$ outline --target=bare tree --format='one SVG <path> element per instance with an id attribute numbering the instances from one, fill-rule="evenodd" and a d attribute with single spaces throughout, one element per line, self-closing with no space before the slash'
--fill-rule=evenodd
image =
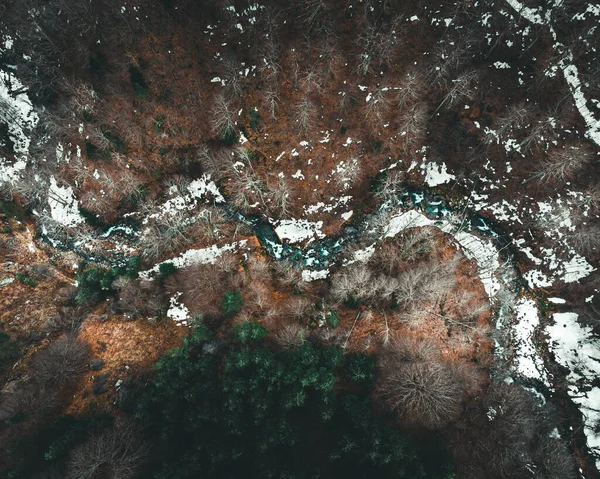
<path id="1" fill-rule="evenodd" d="M 214 132 L 224 137 L 231 135 L 235 133 L 235 119 L 234 112 L 231 110 L 232 106 L 230 102 L 226 100 L 224 94 L 220 93 L 215 98 L 212 110 L 212 127 Z"/>
<path id="2" fill-rule="evenodd" d="M 467 42 L 463 42 L 441 45 L 439 46 L 433 56 L 435 59 L 429 68 L 428 75 L 430 86 L 445 86 L 450 79 L 468 59 L 468 50 L 471 45 Z"/>
<path id="3" fill-rule="evenodd" d="M 35 376 L 41 383 L 51 385 L 63 386 L 69 383 L 73 380 L 82 372 L 86 369 L 88 359 L 90 355 L 90 349 L 88 345 L 82 341 L 71 335 L 65 335 L 54 341 L 47 347 L 36 354 L 32 361 L 32 370 Z"/>
<path id="4" fill-rule="evenodd" d="M 35 424 L 49 414 L 54 412 L 60 407 L 61 403 L 58 392 L 56 388 L 39 384 L 39 382 L 31 381 L 20 385 L 12 391 L 2 391 L 0 394 L 0 419 L 6 425 L 11 418 L 22 416 L 27 417 L 29 425 Z"/>
<path id="5" fill-rule="evenodd" d="M 473 98 L 477 89 L 477 81 L 479 77 L 479 72 L 472 70 L 461 74 L 456 79 L 452 80 L 452 85 L 441 103 L 436 110 L 436 112 L 444 105 L 449 108 L 455 105 L 460 101 Z"/>
<path id="6" fill-rule="evenodd" d="M 386 118 L 391 106 L 391 99 L 387 93 L 391 88 L 384 86 L 379 86 L 374 93 L 369 95 L 368 100 L 363 108 L 366 123 L 373 134 L 381 130 L 386 122 Z"/>
<path id="7" fill-rule="evenodd" d="M 276 85 L 272 85 L 265 90 L 265 99 L 268 106 L 268 110 L 272 119 L 274 120 L 278 119 L 276 114 L 278 107 L 279 101 L 280 99 L 278 93 L 278 88 Z"/>
<path id="8" fill-rule="evenodd" d="M 399 132 L 400 135 L 409 146 L 420 143 L 425 137 L 428 119 L 428 106 L 424 103 L 419 103 L 412 106 L 405 108 L 400 114 L 398 118 Z"/>
<path id="9" fill-rule="evenodd" d="M 373 276 L 366 265 L 362 264 L 353 264 L 339 272 L 332 277 L 332 284 L 330 292 L 334 301 L 340 303 L 345 301 L 352 297 L 361 300 L 373 298 L 377 291 L 373 282 Z"/>
<path id="10" fill-rule="evenodd" d="M 402 191 L 405 179 L 405 175 L 403 171 L 399 171 L 391 170 L 393 171 L 388 171 L 383 180 L 378 186 L 376 192 L 377 197 L 385 204 L 392 206 L 398 206 L 400 203 L 400 199 L 399 195 Z"/>
<path id="11" fill-rule="evenodd" d="M 552 150 L 539 164 L 538 170 L 533 177 L 544 182 L 564 182 L 583 169 L 592 159 L 594 155 L 590 148 L 582 144 L 580 145 L 569 145 L 559 149 Z"/>
<path id="12" fill-rule="evenodd" d="M 422 73 L 417 70 L 411 70 L 403 77 L 397 97 L 397 102 L 399 109 L 414 104 L 420 96 L 425 80 Z"/>
<path id="13" fill-rule="evenodd" d="M 133 425 L 123 420 L 118 420 L 114 426 L 90 438 L 77 446 L 71 451 L 66 474 L 67 479 L 98 479 L 102 478 L 121 479 L 127 479 L 135 477 L 147 456 L 150 448 L 140 439 L 141 435 Z"/>
<path id="14" fill-rule="evenodd" d="M 595 224 L 591 225 L 576 228 L 574 231 L 570 231 L 567 236 L 570 244 L 579 252 L 585 255 L 591 255 L 597 253 L 598 249 L 600 246 L 600 226 Z"/>
<path id="15" fill-rule="evenodd" d="M 297 103 L 295 108 L 296 112 L 296 123 L 298 124 L 299 128 L 301 134 L 306 134 L 314 124 L 316 119 L 317 110 L 313 102 L 306 93 L 302 98 L 299 103 Z"/>
<path id="16" fill-rule="evenodd" d="M 225 82 L 225 89 L 233 99 L 238 99 L 242 97 L 244 92 L 244 88 L 245 78 L 242 73 L 243 67 L 237 59 L 233 56 L 228 56 L 223 61 L 222 75 Z"/>
<path id="17" fill-rule="evenodd" d="M 395 57 L 398 44 L 397 37 L 401 22 L 402 16 L 393 17 L 390 22 L 381 25 L 377 25 L 371 21 L 365 15 L 357 40 L 360 53 L 357 67 L 358 73 L 364 76 L 368 74 L 374 61 L 378 61 L 377 66 L 385 65 L 389 66 Z"/>
<path id="18" fill-rule="evenodd" d="M 329 4 L 324 0 L 304 0 L 301 4 L 301 17 L 303 23 L 307 29 L 307 35 L 314 31 L 321 33 L 327 29 L 328 23 L 328 18 Z"/>
<path id="19" fill-rule="evenodd" d="M 431 361 L 400 361 L 393 356 L 382 361 L 381 366 L 381 376 L 378 381 L 377 394 L 386 406 L 398 416 L 400 420 L 406 423 L 433 429 L 440 428 L 458 417 L 463 396 L 451 369 L 443 363 Z"/>
<path id="20" fill-rule="evenodd" d="M 292 324 L 287 324 L 281 328 L 277 329 L 275 335 L 275 339 L 279 345 L 285 349 L 301 345 L 306 339 L 306 331 L 303 327 L 296 323 L 290 323 Z"/>
<path id="21" fill-rule="evenodd" d="M 182 210 L 178 210 L 169 214 L 158 214 L 156 218 L 151 219 L 148 225 L 143 231 L 140 237 L 140 247 L 145 257 L 155 259 L 168 252 L 172 252 L 182 248 L 190 244 L 195 239 L 189 236 L 190 227 L 194 222 L 194 218 L 192 218 L 188 211 Z"/>
<path id="22" fill-rule="evenodd" d="M 398 275 L 394 291 L 395 298 L 397 302 L 407 308 L 409 308 L 419 303 L 437 302 L 455 285 L 456 281 L 455 273 L 460 260 L 456 257 L 444 263 L 435 260 L 419 263 L 414 267 L 403 272 Z"/>
<path id="23" fill-rule="evenodd" d="M 165 313 L 167 308 L 167 301 L 159 283 L 155 281 L 128 279 L 130 278 L 120 277 L 113 283 L 113 287 L 119 291 L 118 300 L 118 307 L 121 312 L 134 319 L 140 316 L 155 317 Z"/>
<path id="24" fill-rule="evenodd" d="M 496 119 L 495 124 L 495 129 L 498 135 L 503 138 L 507 138 L 510 133 L 522 129 L 533 122 L 533 117 L 534 111 L 531 105 L 532 104 L 522 103 L 510 105 L 503 114 Z"/>
<path id="25" fill-rule="evenodd" d="M 544 443 L 544 436 L 548 436 L 550 431 L 540 429 L 539 415 L 535 410 L 532 396 L 516 384 L 492 383 L 485 394 L 470 405 L 467 414 L 463 415 L 460 426 L 455 429 L 456 437 L 452 442 L 459 467 L 457 472 L 463 477 L 473 478 L 488 477 L 532 477 L 530 472 L 541 468 L 539 477 L 549 478 L 572 477 L 573 461 L 563 454 L 557 457 L 565 460 L 565 464 L 561 465 L 556 471 L 568 471 L 564 476 L 547 475 L 542 462 L 549 459 L 542 445 L 540 458 L 535 452 L 536 443 Z M 536 460 L 537 455 L 542 461 Z"/>
<path id="26" fill-rule="evenodd" d="M 277 176 L 275 180 L 270 182 L 269 186 L 268 197 L 271 206 L 270 211 L 279 219 L 291 217 L 294 203 L 293 198 L 294 197 L 291 185 L 289 183 L 283 176 Z"/>
<path id="27" fill-rule="evenodd" d="M 310 299 L 306 297 L 298 296 L 300 297 L 293 297 L 288 300 L 285 305 L 285 309 L 287 313 L 293 318 L 301 322 L 305 322 L 308 318 L 309 314 L 312 309 L 313 305 Z"/>
<path id="28" fill-rule="evenodd" d="M 296 292 L 301 293 L 305 291 L 307 287 L 307 283 L 302 280 L 302 269 L 295 264 L 285 261 L 280 261 L 275 263 L 274 267 L 277 275 L 277 279 L 280 284 L 285 287 L 291 287 Z"/>
<path id="29" fill-rule="evenodd" d="M 578 201 L 578 206 L 586 206 L 595 210 L 600 209 L 600 185 L 589 185 L 583 192 L 581 197 Z"/>

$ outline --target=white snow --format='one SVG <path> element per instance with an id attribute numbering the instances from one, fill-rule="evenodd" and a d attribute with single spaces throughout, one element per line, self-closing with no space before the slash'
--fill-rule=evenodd
<path id="1" fill-rule="evenodd" d="M 421 170 L 424 170 L 425 176 L 426 174 L 425 182 L 428 186 L 433 187 L 446 183 L 457 178 L 453 175 L 448 173 L 446 164 L 442 162 L 441 164 L 433 162 L 429 162 L 421 165 Z"/>
<path id="2" fill-rule="evenodd" d="M 31 141 L 29 135 L 31 130 L 37 125 L 39 118 L 32 105 L 26 93 L 22 92 L 27 90 L 16 77 L 10 73 L 0 71 L 0 103 L 3 107 L 0 111 L 0 120 L 7 123 L 9 136 L 14 144 L 14 150 L 16 161 L 11 165 L 7 163 L 5 158 L 0 157 L 0 181 L 15 181 L 18 176 L 18 172 L 24 169 L 28 158 L 29 146 Z M 22 91 L 18 94 L 13 96 L 12 91 Z"/>
<path id="3" fill-rule="evenodd" d="M 595 427 L 600 419 L 600 387 L 590 384 L 600 376 L 600 339 L 593 335 L 591 327 L 582 325 L 577 322 L 578 314 L 571 312 L 565 313 L 553 313 L 554 325 L 545 328 L 549 338 L 548 343 L 558 362 L 571 370 L 568 376 L 569 386 L 569 394 L 573 401 L 578 404 L 583 415 L 585 423 L 584 431 L 587 437 L 588 445 L 596 457 L 596 465 L 600 468 L 600 435 L 595 431 Z"/>
<path id="4" fill-rule="evenodd" d="M 290 243 L 295 243 L 307 240 L 311 243 L 315 238 L 315 237 L 320 239 L 326 236 L 321 230 L 324 221 L 312 222 L 305 220 L 291 219 L 293 220 L 282 220 L 277 222 L 277 226 L 275 228 L 275 232 L 281 241 L 287 240 Z"/>
<path id="5" fill-rule="evenodd" d="M 160 265 L 167 262 L 171 263 L 178 269 L 187 267 L 198 264 L 214 264 L 216 261 L 224 252 L 237 250 L 246 246 L 248 240 L 241 240 L 241 241 L 221 246 L 215 245 L 206 248 L 198 249 L 191 249 L 186 251 L 177 257 L 156 264 L 153 268 L 139 273 L 139 276 L 144 279 L 150 279 L 152 274 L 159 272 Z"/>
<path id="6" fill-rule="evenodd" d="M 317 271 L 307 270 L 303 270 L 302 273 L 302 277 L 303 281 L 308 282 L 310 282 L 327 278 L 328 274 L 329 274 L 329 270 L 321 270 Z"/>
<path id="7" fill-rule="evenodd" d="M 170 306 L 167 312 L 167 316 L 178 323 L 179 325 L 183 325 L 187 324 L 187 320 L 189 319 L 190 313 L 189 309 L 183 304 L 178 301 L 182 293 L 178 292 L 173 295 L 170 299 Z"/>
<path id="8" fill-rule="evenodd" d="M 548 375 L 544 367 L 543 360 L 537 352 L 533 341 L 533 337 L 539 325 L 539 314 L 536 302 L 528 298 L 520 298 L 515 307 L 516 313 L 516 323 L 513 329 L 514 337 L 514 344 L 517 346 L 516 351 L 516 363 L 517 373 L 527 378 L 539 379 L 549 386 Z"/>
<path id="9" fill-rule="evenodd" d="M 55 178 L 51 176 L 48 197 L 48 204 L 50 208 L 51 217 L 61 225 L 69 227 L 75 226 L 85 221 L 79 212 L 78 203 L 70 186 L 62 187 L 58 185 Z"/>
<path id="10" fill-rule="evenodd" d="M 566 300 L 561 298 L 551 297 L 550 298 L 549 296 L 548 301 L 554 304 L 565 304 L 566 302 Z"/>
<path id="11" fill-rule="evenodd" d="M 224 198 L 218 189 L 217 185 L 211 179 L 211 174 L 204 174 L 201 178 L 193 181 L 188 185 L 188 190 L 190 194 L 193 198 L 200 198 L 204 196 L 208 193 L 211 193 L 215 199 L 215 202 L 220 203 L 226 202 Z"/>
<path id="12" fill-rule="evenodd" d="M 347 221 L 352 217 L 353 213 L 352 209 L 351 211 L 345 212 L 347 213 L 342 213 L 341 216 L 345 221 Z"/>

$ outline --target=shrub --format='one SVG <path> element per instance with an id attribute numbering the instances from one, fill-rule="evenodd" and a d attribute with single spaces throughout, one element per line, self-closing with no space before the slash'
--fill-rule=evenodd
<path id="1" fill-rule="evenodd" d="M 135 85 L 134 83 L 134 89 L 135 95 L 138 99 L 142 99 L 144 100 L 149 98 L 149 92 L 148 88 L 145 87 L 136 83 Z"/>
<path id="2" fill-rule="evenodd" d="M 114 271 L 94 266 L 86 266 L 76 277 L 78 285 L 78 290 L 75 299 L 78 304 L 87 305 L 93 304 L 100 300 L 105 291 L 110 288 L 116 276 Z"/>
<path id="3" fill-rule="evenodd" d="M 337 327 L 340 321 L 338 314 L 334 311 L 329 311 L 326 315 L 326 322 L 329 326 L 334 328 Z"/>
<path id="4" fill-rule="evenodd" d="M 362 385 L 371 386 L 372 383 L 375 377 L 375 359 L 373 356 L 359 353 L 355 354 L 351 354 L 345 357 L 344 364 L 344 368 L 345 376 L 352 382 Z"/>
<path id="5" fill-rule="evenodd" d="M 252 130 L 256 130 L 258 126 L 260 118 L 260 116 L 258 112 L 255 108 L 250 108 L 249 111 L 250 127 Z"/>
<path id="6" fill-rule="evenodd" d="M 15 276 L 18 281 L 31 287 L 35 287 L 38 283 L 37 280 L 23 273 L 19 272 L 18 271 L 15 275 Z"/>
<path id="7" fill-rule="evenodd" d="M 235 145 L 238 141 L 238 136 L 235 130 L 225 129 L 227 130 L 222 130 L 220 135 L 221 141 L 224 146 L 231 146 Z"/>
<path id="8" fill-rule="evenodd" d="M 233 335 L 239 342 L 243 344 L 261 342 L 266 338 L 267 334 L 265 328 L 261 325 L 257 323 L 251 322 L 245 322 L 241 325 L 237 326 L 233 329 Z"/>
<path id="9" fill-rule="evenodd" d="M 152 127 L 153 131 L 158 134 L 161 134 L 164 130 L 164 117 L 160 116 L 158 116 L 154 122 L 153 120 Z"/>
<path id="10" fill-rule="evenodd" d="M 243 299 L 240 291 L 230 291 L 224 293 L 221 305 L 223 311 L 226 316 L 232 316 L 243 308 Z"/>
<path id="11" fill-rule="evenodd" d="M 159 275 L 163 278 L 173 275 L 177 272 L 177 267 L 171 262 L 164 262 L 166 263 L 161 263 L 159 266 Z"/>

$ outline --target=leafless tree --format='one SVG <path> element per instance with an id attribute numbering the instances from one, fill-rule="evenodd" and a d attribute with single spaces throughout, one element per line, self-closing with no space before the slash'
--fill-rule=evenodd
<path id="1" fill-rule="evenodd" d="M 535 147 L 539 147 L 544 144 L 549 145 L 556 136 L 556 119 L 550 118 L 538 119 L 533 120 L 529 128 L 520 131 L 525 131 L 526 135 L 519 146 L 527 150 L 531 150 Z"/>
<path id="2" fill-rule="evenodd" d="M 204 144 L 198 150 L 197 154 L 201 165 L 206 172 L 210 174 L 212 179 L 218 181 L 224 178 L 228 173 L 231 166 L 231 156 L 230 152 L 222 150 L 216 152 L 208 149 Z"/>
<path id="3" fill-rule="evenodd" d="M 159 218 L 155 220 L 151 220 L 150 224 L 145 228 L 140 237 L 140 247 L 143 253 L 142 254 L 148 258 L 155 259 L 167 252 L 171 252 L 181 248 L 191 243 L 192 239 L 187 234 L 190 223 L 189 215 L 183 211 L 179 210 L 171 214 L 163 215 Z"/>
<path id="4" fill-rule="evenodd" d="M 384 86 L 379 86 L 370 96 L 368 101 L 363 108 L 366 123 L 373 134 L 381 130 L 386 122 L 386 118 L 391 106 L 391 99 L 388 93 L 387 93 L 391 88 Z"/>
<path id="5" fill-rule="evenodd" d="M 396 277 L 397 281 L 394 291 L 395 298 L 397 302 L 407 308 L 419 303 L 437 302 L 455 285 L 456 281 L 455 273 L 459 262 L 458 258 L 441 263 L 437 261 L 430 261 L 418 263 L 415 267 L 409 269 L 401 273 Z"/>
<path id="6" fill-rule="evenodd" d="M 460 101 L 473 98 L 477 89 L 477 81 L 479 77 L 479 73 L 475 70 L 471 70 L 463 73 L 453 80 L 452 79 L 452 84 L 442 102 L 436 111 L 444 105 L 449 108 L 455 105 Z"/>
<path id="7" fill-rule="evenodd" d="M 69 104 L 73 111 L 80 115 L 85 112 L 92 113 L 94 112 L 98 98 L 98 94 L 91 85 L 82 80 L 68 81 L 66 79 L 61 82 L 61 87 L 69 96 Z"/>
<path id="8" fill-rule="evenodd" d="M 277 113 L 278 106 L 280 99 L 278 93 L 278 88 L 273 85 L 268 87 L 265 91 L 265 99 L 268 106 L 268 110 L 272 119 L 275 120 L 277 119 L 276 111 Z"/>
<path id="9" fill-rule="evenodd" d="M 306 297 L 299 296 L 297 297 L 293 297 L 288 300 L 285 305 L 285 309 L 287 313 L 290 316 L 295 319 L 302 322 L 306 321 L 313 306 L 311 300 Z"/>
<path id="10" fill-rule="evenodd" d="M 533 122 L 534 118 L 533 116 L 534 112 L 532 104 L 522 103 L 510 105 L 503 114 L 496 119 L 495 124 L 495 129 L 498 135 L 502 138 L 507 138 L 510 134 L 522 129 Z"/>
<path id="11" fill-rule="evenodd" d="M 327 29 L 328 23 L 328 16 L 329 6 L 326 0 L 306 0 L 301 3 L 301 17 L 303 23 L 307 29 L 307 35 L 314 31 L 317 33 L 321 33 Z"/>
<path id="12" fill-rule="evenodd" d="M 590 148 L 585 145 L 570 145 L 552 150 L 539 164 L 538 170 L 534 175 L 539 181 L 548 182 L 564 182 L 583 169 L 592 159 L 594 155 Z"/>
<path id="13" fill-rule="evenodd" d="M 268 199 L 271 206 L 270 210 L 274 216 L 275 216 L 279 219 L 291 217 L 294 203 L 293 198 L 294 197 L 291 185 L 283 176 L 278 176 L 268 184 Z"/>
<path id="14" fill-rule="evenodd" d="M 582 192 L 582 196 L 578 201 L 578 206 L 586 207 L 586 206 L 594 210 L 600 209 L 600 185 L 591 185 Z"/>
<path id="15" fill-rule="evenodd" d="M 19 196 L 25 205 L 34 208 L 42 204 L 44 198 L 43 194 L 48 191 L 43 186 L 43 178 L 41 178 L 38 172 L 31 168 L 27 168 L 21 172 L 16 182 L 13 182 L 11 188 L 13 192 Z"/>
<path id="16" fill-rule="evenodd" d="M 399 132 L 400 135 L 409 146 L 420 143 L 425 137 L 428 119 L 428 108 L 426 103 L 418 103 L 406 108 L 401 111 L 398 118 Z"/>
<path id="17" fill-rule="evenodd" d="M 236 208 L 247 212 L 255 208 L 259 208 L 266 212 L 269 210 L 269 187 L 266 181 L 258 176 L 252 165 L 250 154 L 247 150 L 239 148 L 236 152 L 237 158 L 243 161 L 232 163 L 231 161 L 228 169 L 229 183 L 228 181 L 229 200 Z"/>
<path id="18" fill-rule="evenodd" d="M 50 385 L 63 386 L 68 384 L 76 378 L 79 374 L 85 370 L 90 353 L 90 349 L 88 345 L 82 341 L 71 335 L 64 335 L 36 354 L 32 361 L 32 370 L 35 377 L 43 384 Z"/>
<path id="19" fill-rule="evenodd" d="M 317 109 L 313 102 L 306 93 L 296 105 L 295 109 L 296 113 L 296 123 L 298 124 L 299 128 L 301 134 L 306 134 L 314 124 L 316 119 L 317 113 Z"/>
<path id="20" fill-rule="evenodd" d="M 287 324 L 281 328 L 277 329 L 274 337 L 278 344 L 285 349 L 301 345 L 306 339 L 306 331 L 303 327 L 296 323 L 290 323 L 292 324 Z"/>
<path id="21" fill-rule="evenodd" d="M 385 204 L 392 206 L 398 206 L 400 201 L 399 194 L 402 190 L 405 179 L 405 175 L 403 171 L 389 170 L 383 180 L 378 186 L 376 192 L 377 197 Z"/>
<path id="22" fill-rule="evenodd" d="M 426 227 L 421 228 L 409 228 L 392 238 L 385 240 L 380 246 L 369 262 L 374 270 L 383 272 L 388 276 L 395 276 L 400 272 L 401 266 L 421 258 L 432 251 L 434 244 L 432 230 Z"/>
<path id="23" fill-rule="evenodd" d="M 404 422 L 433 429 L 440 428 L 458 417 L 463 396 L 450 367 L 440 362 L 428 361 L 400 361 L 393 356 L 380 362 L 381 376 L 378 380 L 377 393 L 380 400 Z"/>
<path id="24" fill-rule="evenodd" d="M 224 93 L 220 93 L 215 98 L 211 113 L 212 115 L 212 127 L 214 132 L 222 136 L 227 136 L 235 133 L 235 118 L 231 103 L 225 99 Z"/>
<path id="25" fill-rule="evenodd" d="M 269 290 L 265 285 L 258 282 L 252 282 L 249 287 L 249 295 L 250 299 L 249 303 L 261 312 L 263 312 L 269 309 L 271 301 L 271 298 Z"/>
<path id="26" fill-rule="evenodd" d="M 342 67 L 344 62 L 341 55 L 337 37 L 331 33 L 324 37 L 319 46 L 319 57 L 321 61 L 321 66 L 319 69 L 321 73 L 321 81 L 324 85 L 331 75 L 335 76 Z"/>
<path id="27" fill-rule="evenodd" d="M 29 426 L 36 423 L 51 413 L 55 412 L 60 405 L 59 393 L 56 388 L 43 385 L 35 381 L 31 381 L 26 383 L 22 383 L 13 390 L 8 390 L 0 392 L 0 419 L 6 424 L 10 419 L 20 415 L 27 417 Z"/>
<path id="28" fill-rule="evenodd" d="M 577 229 L 568 233 L 568 240 L 579 253 L 586 255 L 594 255 L 597 253 L 600 246 L 600 226 L 593 224 L 575 228 Z"/>
<path id="29" fill-rule="evenodd" d="M 205 207 L 196 215 L 195 222 L 190 228 L 193 232 L 192 234 L 194 238 L 198 238 L 205 242 L 213 242 L 220 238 L 225 229 L 227 222 L 223 211 L 215 207 Z"/>
<path id="30" fill-rule="evenodd" d="M 140 439 L 141 435 L 132 424 L 123 420 L 117 420 L 116 424 L 110 428 L 90 438 L 77 446 L 71 451 L 67 468 L 67 479 L 98 479 L 102 478 L 121 479 L 127 479 L 135 477 L 147 456 L 149 451 L 148 446 Z"/>
<path id="31" fill-rule="evenodd" d="M 548 436 L 550 431 L 540 429 L 540 414 L 536 412 L 532 396 L 516 384 L 496 383 L 494 381 L 482 398 L 473 401 L 456 430 L 456 438 L 452 440 L 455 456 L 459 467 L 457 472 L 463 477 L 473 478 L 488 477 L 532 477 L 530 471 L 540 469 L 540 477 L 556 478 L 561 477 L 572 477 L 573 461 L 565 454 L 556 457 L 566 460 L 556 471 L 567 471 L 564 476 L 547 475 L 547 470 L 543 463 L 549 459 L 543 445 L 540 451 L 541 455 L 535 452 L 536 445 L 544 442 L 544 436 Z"/>
<path id="32" fill-rule="evenodd" d="M 423 74 L 418 70 L 412 70 L 403 76 L 399 91 L 397 97 L 397 104 L 399 108 L 404 108 L 413 104 L 419 99 L 425 80 Z"/>
<path id="33" fill-rule="evenodd" d="M 130 278 L 120 277 L 113 283 L 113 287 L 119 291 L 118 300 L 118 306 L 119 310 L 134 319 L 140 316 L 155 317 L 165 313 L 167 306 L 167 301 L 159 283 L 155 281 L 128 279 Z"/>
<path id="34" fill-rule="evenodd" d="M 291 287 L 296 292 L 301 293 L 305 291 L 307 287 L 307 283 L 302 280 L 302 269 L 295 264 L 285 261 L 279 261 L 274 264 L 274 266 L 278 282 L 284 287 Z"/>
<path id="35" fill-rule="evenodd" d="M 225 84 L 225 88 L 231 98 L 238 99 L 242 97 L 244 92 L 244 88 L 245 78 L 242 71 L 244 67 L 240 63 L 235 57 L 230 56 L 223 59 L 222 74 Z"/>
<path id="36" fill-rule="evenodd" d="M 372 67 L 373 61 L 378 61 L 378 66 L 386 65 L 389 66 L 395 57 L 397 50 L 398 42 L 397 38 L 400 27 L 402 16 L 393 17 L 388 23 L 380 25 L 374 23 L 365 15 L 358 37 L 359 56 L 357 69 L 359 74 L 363 75 L 367 75 Z"/>
<path id="37" fill-rule="evenodd" d="M 363 264 L 354 264 L 343 269 L 332 277 L 332 284 L 330 292 L 334 301 L 340 303 L 345 301 L 352 297 L 361 300 L 365 300 L 373 298 L 377 292 L 376 287 L 373 281 L 374 278 L 367 265 Z"/>

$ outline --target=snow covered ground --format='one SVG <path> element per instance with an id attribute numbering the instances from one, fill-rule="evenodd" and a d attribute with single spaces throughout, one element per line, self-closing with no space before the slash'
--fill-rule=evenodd
<path id="1" fill-rule="evenodd" d="M 600 339 L 593 334 L 591 328 L 578 323 L 578 314 L 571 312 L 553 313 L 554 325 L 546 327 L 549 347 L 554 353 L 558 362 L 569 369 L 568 382 L 568 393 L 575 403 L 579 405 L 585 421 L 585 431 L 588 441 L 588 445 L 596 457 L 596 464 L 600 468 L 600 387 L 596 384 L 600 374 Z"/>

